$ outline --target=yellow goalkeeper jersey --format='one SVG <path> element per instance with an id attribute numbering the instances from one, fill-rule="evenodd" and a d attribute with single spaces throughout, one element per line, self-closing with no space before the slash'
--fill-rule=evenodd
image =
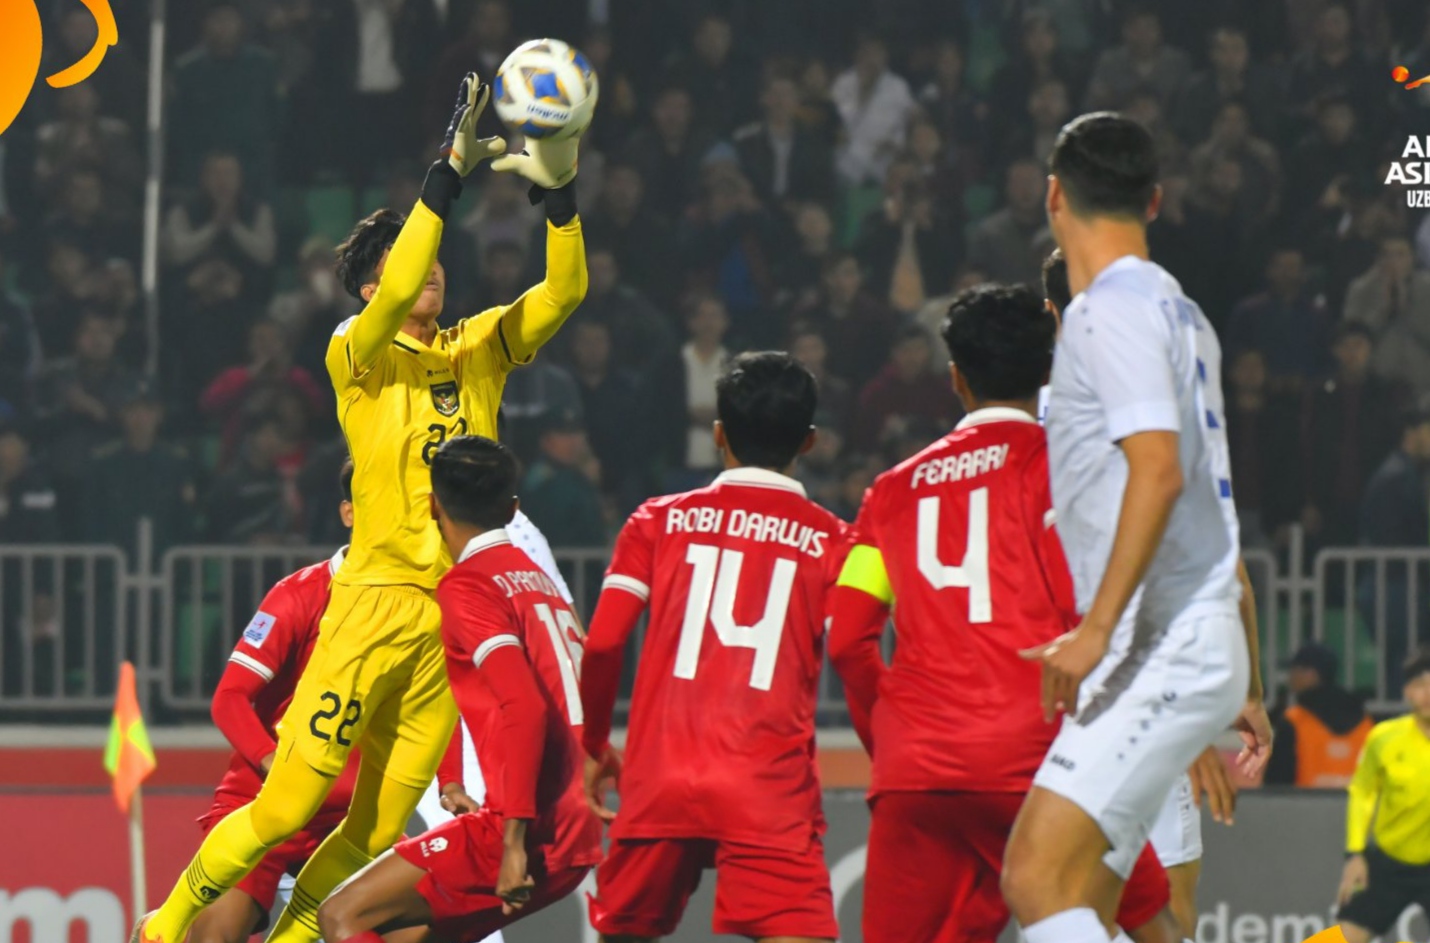
<path id="1" fill-rule="evenodd" d="M 497 413 L 508 371 L 529 361 L 578 305 L 586 290 L 585 252 L 579 217 L 561 228 L 548 223 L 546 279 L 508 306 L 493 308 L 441 331 L 430 346 L 399 330 L 425 287 L 441 237 L 443 221 L 419 201 L 390 251 L 377 292 L 361 313 L 339 325 L 330 342 L 325 361 L 338 398 L 338 417 L 354 463 L 353 494 L 355 521 L 350 548 L 335 582 L 359 585 L 407 584 L 432 589 L 452 563 L 430 512 L 430 460 L 435 451 L 448 437 L 469 434 L 497 437 Z"/>
<path id="2" fill-rule="evenodd" d="M 1347 852 L 1358 853 L 1371 841 L 1384 853 L 1402 863 L 1412 865 L 1430 865 L 1430 739 L 1417 723 L 1413 714 L 1378 723 L 1367 738 L 1350 785 L 1347 818 Z"/>

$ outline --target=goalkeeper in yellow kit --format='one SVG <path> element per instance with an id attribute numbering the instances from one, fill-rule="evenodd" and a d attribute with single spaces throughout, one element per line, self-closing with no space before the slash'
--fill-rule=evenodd
<path id="1" fill-rule="evenodd" d="M 444 330 L 438 327 L 446 279 L 436 256 L 445 219 L 471 168 L 506 149 L 500 138 L 477 140 L 473 129 L 489 95 L 486 87 L 467 75 L 440 159 L 430 169 L 419 201 L 408 217 L 384 209 L 361 221 L 339 251 L 338 271 L 347 289 L 367 303 L 363 312 L 338 326 L 327 351 L 327 366 L 337 394 L 339 419 L 354 461 L 353 496 L 357 523 L 345 563 L 335 577 L 316 647 L 281 724 L 274 763 L 257 798 L 216 825 L 162 907 L 137 924 L 131 942 L 181 943 L 197 914 L 242 878 L 270 849 L 296 833 L 317 810 L 353 748 L 361 746 L 361 766 L 348 816 L 302 869 L 288 907 L 268 940 L 317 941 L 317 906 L 341 882 L 399 840 L 450 739 L 457 715 L 447 682 L 434 587 L 452 563 L 430 514 L 430 455 L 449 437 L 468 434 L 496 437 L 496 416 L 507 372 L 529 361 L 583 299 L 587 282 L 583 238 L 573 190 L 578 134 L 558 142 L 530 141 L 525 152 L 498 157 L 492 167 L 527 176 L 548 217 L 546 279 L 509 306 L 491 309 Z"/>

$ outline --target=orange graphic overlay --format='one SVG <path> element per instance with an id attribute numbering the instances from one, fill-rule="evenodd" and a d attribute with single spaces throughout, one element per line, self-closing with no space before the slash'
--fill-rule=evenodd
<path id="1" fill-rule="evenodd" d="M 118 42 L 118 34 L 116 21 L 108 0 L 80 0 L 96 19 L 98 34 L 94 45 L 84 57 L 69 67 L 48 77 L 47 82 L 51 87 L 62 88 L 79 83 L 92 75 L 102 62 L 109 48 Z"/>
<path id="2" fill-rule="evenodd" d="M 1403 83 L 1405 88 L 1409 90 L 1415 89 L 1424 84 L 1430 83 L 1430 75 L 1425 76 L 1412 82 L 1408 82 L 1410 74 L 1409 70 L 1404 66 L 1396 66 L 1392 71 L 1392 76 L 1393 80 L 1399 83 Z"/>
<path id="3" fill-rule="evenodd" d="M 42 26 L 35 0 L 0 0 L 0 133 L 4 132 L 18 115 L 26 101 L 33 86 L 40 66 L 42 47 Z"/>

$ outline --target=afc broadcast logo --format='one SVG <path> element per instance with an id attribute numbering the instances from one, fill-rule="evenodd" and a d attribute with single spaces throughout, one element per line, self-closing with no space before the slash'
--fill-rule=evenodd
<path id="1" fill-rule="evenodd" d="M 1422 136 L 1410 135 L 1399 159 L 1390 163 L 1384 185 L 1396 184 L 1406 187 L 1420 186 L 1430 188 L 1430 135 Z M 1404 66 L 1396 66 L 1392 71 L 1392 79 L 1409 91 L 1430 83 L 1430 75 L 1410 81 L 1410 71 Z M 1430 189 L 1406 189 L 1407 206 L 1411 208 L 1430 208 Z"/>

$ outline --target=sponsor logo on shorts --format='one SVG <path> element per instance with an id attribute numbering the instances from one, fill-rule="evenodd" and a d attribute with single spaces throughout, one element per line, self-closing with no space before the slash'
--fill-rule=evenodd
<path id="1" fill-rule="evenodd" d="M 1066 757 L 1059 754 L 1054 754 L 1049 757 L 1049 762 L 1055 765 L 1063 768 L 1069 771 L 1073 771 L 1076 766 L 1074 761 Z"/>
<path id="2" fill-rule="evenodd" d="M 243 640 L 251 646 L 255 648 L 261 647 L 268 636 L 276 621 L 276 617 L 260 610 L 253 617 L 243 632 Z"/>
<path id="3" fill-rule="evenodd" d="M 436 837 L 429 840 L 425 840 L 420 843 L 420 847 L 424 857 L 426 857 L 443 852 L 448 848 L 448 841 L 444 838 L 440 837 Z"/>

